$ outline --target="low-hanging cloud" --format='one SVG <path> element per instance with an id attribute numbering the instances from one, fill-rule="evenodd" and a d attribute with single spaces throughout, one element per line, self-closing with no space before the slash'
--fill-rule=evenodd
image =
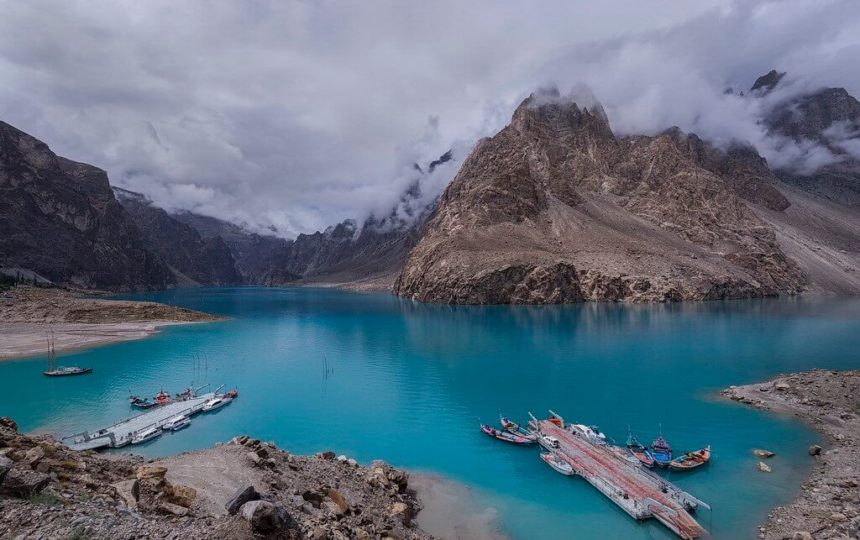
<path id="1" fill-rule="evenodd" d="M 803 1 L 659 0 L 635 3 L 618 0 L 591 4 L 543 1 L 528 4 L 444 0 L 427 4 L 386 0 L 370 3 L 292 2 L 46 1 L 18 2 L 0 0 L 0 118 L 48 142 L 57 153 L 106 168 L 113 183 L 144 193 L 165 208 L 194 210 L 264 229 L 273 226 L 284 237 L 315 230 L 345 218 L 387 215 L 392 207 L 407 215 L 415 209 L 402 207 L 400 197 L 416 179 L 413 163 L 424 166 L 452 147 L 456 159 L 421 177 L 420 203 L 431 202 L 447 184 L 475 141 L 502 128 L 521 99 L 548 81 L 566 88 L 591 87 L 618 133 L 653 133 L 674 125 L 724 145 L 740 139 L 755 145 L 772 164 L 799 167 L 834 158 L 820 154 L 821 146 L 769 137 L 758 120 L 779 101 L 820 86 L 843 86 L 856 95 L 860 89 L 860 72 L 851 68 L 860 51 L 860 4 L 851 0 Z M 758 76 L 774 67 L 790 73 L 775 91 L 760 100 L 723 93 L 727 85 L 742 91 Z M 845 153 L 856 150 L 852 137 L 833 131 Z"/>

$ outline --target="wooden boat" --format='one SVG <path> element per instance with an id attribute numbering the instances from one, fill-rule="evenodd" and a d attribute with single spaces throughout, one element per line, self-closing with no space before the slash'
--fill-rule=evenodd
<path id="1" fill-rule="evenodd" d="M 711 446 L 709 445 L 699 450 L 688 452 L 670 461 L 669 468 L 680 471 L 689 470 L 696 468 L 709 462 L 711 455 Z"/>
<path id="2" fill-rule="evenodd" d="M 574 474 L 573 467 L 566 461 L 557 454 L 553 452 L 543 452 L 539 455 L 541 459 L 557 472 L 566 476 L 570 476 Z"/>
<path id="3" fill-rule="evenodd" d="M 504 416 L 500 416 L 500 423 L 505 430 L 519 436 L 533 441 L 537 441 L 537 435 L 527 430 L 517 423 Z"/>
<path id="4" fill-rule="evenodd" d="M 507 431 L 497 429 L 487 425 L 481 424 L 480 428 L 482 432 L 496 439 L 519 445 L 529 445 L 534 443 L 536 441 L 528 439 Z"/>
<path id="5" fill-rule="evenodd" d="M 672 449 L 668 442 L 666 441 L 661 433 L 651 444 L 651 454 L 656 465 L 662 468 L 666 468 L 672 460 Z"/>
<path id="6" fill-rule="evenodd" d="M 652 468 L 656 461 L 647 448 L 638 441 L 636 437 L 629 433 L 626 443 L 627 448 L 631 455 L 635 457 L 642 465 L 648 468 Z"/>
<path id="7" fill-rule="evenodd" d="M 150 427 L 135 433 L 132 437 L 130 442 L 133 445 L 141 444 L 156 438 L 163 434 L 163 430 L 159 427 Z"/>
<path id="8" fill-rule="evenodd" d="M 204 404 L 201 411 L 207 412 L 215 410 L 227 405 L 232 401 L 232 398 L 227 397 L 222 395 L 211 399 Z"/>
<path id="9" fill-rule="evenodd" d="M 187 427 L 190 426 L 191 422 L 187 416 L 183 415 L 179 415 L 169 419 L 163 426 L 163 429 L 174 431 L 178 431 Z"/>

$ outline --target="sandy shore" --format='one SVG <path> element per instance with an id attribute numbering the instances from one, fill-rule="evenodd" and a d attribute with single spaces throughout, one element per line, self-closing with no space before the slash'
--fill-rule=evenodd
<path id="1" fill-rule="evenodd" d="M 802 484 L 799 494 L 790 505 L 776 508 L 770 513 L 767 523 L 759 528 L 759 538 L 776 540 L 789 539 L 805 540 L 814 539 L 858 538 L 860 531 L 860 421 L 860 371 L 848 371 L 840 372 L 815 370 L 810 372 L 782 375 L 764 383 L 730 387 L 721 393 L 726 397 L 757 408 L 795 416 L 823 434 L 827 440 L 826 448 L 810 447 L 809 453 L 815 464 L 809 479 Z"/>
<path id="2" fill-rule="evenodd" d="M 52 335 L 56 351 L 60 352 L 143 338 L 157 332 L 159 328 L 170 325 L 220 320 L 218 317 L 182 308 L 151 302 L 122 301 L 87 298 L 80 292 L 61 289 L 45 289 L 29 287 L 18 287 L 0 292 L 0 360 L 21 357 L 46 354 L 48 335 Z"/>

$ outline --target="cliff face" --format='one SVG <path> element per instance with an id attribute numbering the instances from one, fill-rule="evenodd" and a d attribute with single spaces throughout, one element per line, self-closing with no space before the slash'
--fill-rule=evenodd
<path id="1" fill-rule="evenodd" d="M 147 248 L 161 257 L 175 274 L 178 283 L 185 285 L 207 285 L 212 286 L 241 284 L 243 279 L 238 270 L 230 250 L 223 239 L 218 236 L 204 240 L 194 228 L 174 218 L 164 210 L 154 206 L 143 195 L 118 188 L 114 188 L 117 198 L 132 218 L 143 236 Z"/>
<path id="2" fill-rule="evenodd" d="M 860 153 L 860 103 L 843 88 L 823 88 L 811 93 L 789 99 L 779 104 L 768 113 L 763 122 L 771 133 L 787 137 L 802 145 L 815 146 L 825 163 L 808 171 L 780 170 L 779 175 L 785 182 L 811 193 L 838 203 L 853 206 L 860 206 L 860 162 L 857 157 Z M 779 82 L 777 78 L 767 90 L 772 90 Z"/>
<path id="3" fill-rule="evenodd" d="M 444 194 L 434 217 L 428 222 L 394 287 L 397 294 L 422 301 L 454 303 L 551 303 L 596 300 L 654 301 L 753 297 L 799 292 L 805 284 L 804 276 L 778 246 L 774 231 L 749 208 L 748 201 L 780 212 L 789 202 L 769 183 L 772 176 L 755 151 L 744 147 L 723 153 L 674 129 L 657 136 L 615 137 L 599 104 L 583 107 L 560 98 L 556 92 L 545 91 L 531 96 L 515 111 L 510 126 L 478 144 Z"/>
<path id="4" fill-rule="evenodd" d="M 88 288 L 100 288 L 114 290 L 139 290 L 164 288 L 175 284 L 174 276 L 159 257 L 148 250 L 140 233 L 124 209 L 115 199 L 105 172 L 95 167 L 56 156 L 46 144 L 0 121 L 0 266 L 30 269 L 54 282 Z"/>

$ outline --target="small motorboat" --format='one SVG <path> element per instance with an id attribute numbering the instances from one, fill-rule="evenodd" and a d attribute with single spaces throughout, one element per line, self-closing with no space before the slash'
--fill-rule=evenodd
<path id="1" fill-rule="evenodd" d="M 222 396 L 217 396 L 205 402 L 202 408 L 202 411 L 207 412 L 215 410 L 227 405 L 233 400 L 223 394 Z"/>
<path id="2" fill-rule="evenodd" d="M 652 468 L 655 464 L 655 460 L 648 449 L 638 441 L 636 437 L 629 433 L 626 443 L 627 448 L 631 455 L 635 457 L 642 465 L 648 468 Z"/>
<path id="3" fill-rule="evenodd" d="M 528 439 L 507 431 L 497 429 L 487 425 L 481 424 L 480 428 L 482 432 L 496 439 L 519 445 L 529 445 L 534 443 L 536 441 Z"/>
<path id="4" fill-rule="evenodd" d="M 163 430 L 159 427 L 150 427 L 137 432 L 133 434 L 130 442 L 133 445 L 141 444 L 156 438 L 163 434 Z"/>
<path id="5" fill-rule="evenodd" d="M 129 402 L 133 407 L 144 410 L 154 407 L 158 404 L 153 401 L 151 401 L 147 398 L 141 398 L 137 396 L 133 395 L 129 397 Z"/>
<path id="6" fill-rule="evenodd" d="M 171 398 L 169 394 L 161 390 L 154 398 L 156 404 L 161 405 L 165 405 L 171 403 Z"/>
<path id="7" fill-rule="evenodd" d="M 666 468 L 672 460 L 672 449 L 668 442 L 666 441 L 661 433 L 651 444 L 651 455 L 653 458 L 656 465 L 662 468 Z"/>
<path id="8" fill-rule="evenodd" d="M 541 459 L 557 472 L 566 476 L 570 476 L 574 474 L 573 467 L 565 460 L 555 452 L 543 452 L 539 455 Z"/>
<path id="9" fill-rule="evenodd" d="M 709 462 L 711 455 L 711 446 L 709 445 L 699 450 L 688 452 L 670 461 L 669 468 L 680 471 L 689 470 L 696 468 Z"/>
<path id="10" fill-rule="evenodd" d="M 538 439 L 538 443 L 543 447 L 551 451 L 560 447 L 560 444 L 557 438 L 551 436 L 545 435 L 541 435 Z"/>
<path id="11" fill-rule="evenodd" d="M 234 399 L 238 397 L 238 390 L 234 389 L 232 390 L 226 394 L 226 398 L 227 397 L 231 399 Z"/>
<path id="12" fill-rule="evenodd" d="M 75 366 L 70 366 L 66 367 L 60 367 L 42 372 L 45 376 L 54 377 L 72 376 L 92 373 L 93 369 Z"/>
<path id="13" fill-rule="evenodd" d="M 583 437 L 593 444 L 601 445 L 605 443 L 606 436 L 595 426 L 589 426 L 582 424 L 568 424 L 567 429 L 573 434 Z"/>
<path id="14" fill-rule="evenodd" d="M 163 429 L 173 431 L 178 431 L 191 425 L 191 420 L 185 415 L 179 415 L 169 419 L 163 426 Z"/>
<path id="15" fill-rule="evenodd" d="M 537 441 L 537 434 L 529 431 L 517 423 L 504 416 L 500 416 L 500 423 L 505 430 L 519 436 L 533 441 Z"/>

